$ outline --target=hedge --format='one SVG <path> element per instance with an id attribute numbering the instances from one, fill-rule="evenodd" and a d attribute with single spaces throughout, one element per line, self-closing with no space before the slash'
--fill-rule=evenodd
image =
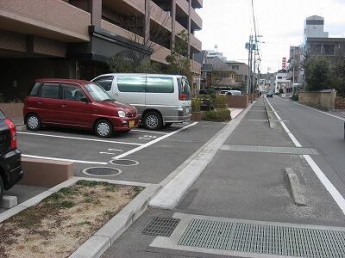
<path id="1" fill-rule="evenodd" d="M 231 110 L 225 109 L 216 110 L 213 110 L 207 111 L 203 113 L 203 120 L 208 121 L 219 122 L 223 122 L 231 120 L 230 111 Z"/>

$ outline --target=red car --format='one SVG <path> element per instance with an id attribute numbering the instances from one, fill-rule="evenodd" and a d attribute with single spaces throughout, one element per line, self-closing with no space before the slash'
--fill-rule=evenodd
<path id="1" fill-rule="evenodd" d="M 133 128 L 138 126 L 138 120 L 137 110 L 133 106 L 118 102 L 111 98 L 103 88 L 94 83 L 86 81 L 69 79 L 40 79 L 35 81 L 34 85 L 29 96 L 26 97 L 24 104 L 24 119 L 27 129 L 34 131 L 39 130 L 42 125 L 56 125 L 60 126 L 84 128 L 93 130 L 98 137 L 110 137 L 114 131 L 119 131 L 128 132 Z"/>

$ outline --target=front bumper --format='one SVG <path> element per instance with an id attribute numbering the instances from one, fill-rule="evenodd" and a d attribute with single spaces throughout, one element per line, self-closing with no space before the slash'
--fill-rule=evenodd
<path id="1" fill-rule="evenodd" d="M 131 118 L 126 117 L 120 118 L 122 117 L 117 117 L 113 119 L 114 130 L 117 131 L 127 131 L 138 127 L 139 120 L 139 116 L 135 116 L 137 117 L 129 117 Z"/>

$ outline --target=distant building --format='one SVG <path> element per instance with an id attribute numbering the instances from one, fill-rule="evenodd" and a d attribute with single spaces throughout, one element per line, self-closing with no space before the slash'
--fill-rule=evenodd
<path id="1" fill-rule="evenodd" d="M 300 84 L 301 77 L 300 79 L 301 60 L 301 47 L 299 46 L 290 46 L 290 53 L 288 61 L 289 64 L 288 69 L 290 73 L 290 79 L 292 83 L 292 87 L 297 86 Z"/>
<path id="2" fill-rule="evenodd" d="M 292 92 L 291 82 L 290 79 L 290 75 L 288 71 L 286 70 L 279 70 L 276 75 L 275 84 L 275 93 L 279 93 L 282 89 L 283 91 L 283 93 L 288 93 Z"/>
<path id="3" fill-rule="evenodd" d="M 201 65 L 200 87 L 200 89 L 204 89 L 211 85 L 211 73 L 213 69 L 212 64 L 209 64 L 208 62 L 207 55 L 207 51 L 201 51 L 201 52 L 194 55 L 194 61 L 195 61 Z"/>
<path id="4" fill-rule="evenodd" d="M 304 31 L 304 38 L 305 40 L 308 38 L 328 38 L 328 32 L 325 32 L 324 29 L 324 18 L 320 16 L 314 15 L 313 16 L 307 17 L 305 22 Z"/>
<path id="5" fill-rule="evenodd" d="M 207 52 L 207 58 L 210 58 L 208 59 L 212 58 L 217 57 L 223 61 L 226 62 L 227 60 L 227 59 L 223 54 L 223 53 L 216 50 L 209 50 L 205 51 Z"/>
<path id="6" fill-rule="evenodd" d="M 249 68 L 247 64 L 241 62 L 233 61 L 227 61 L 226 63 L 229 67 L 229 69 L 235 73 L 236 73 L 235 82 L 239 84 L 241 86 L 246 86 L 247 84 L 248 76 L 248 72 Z"/>

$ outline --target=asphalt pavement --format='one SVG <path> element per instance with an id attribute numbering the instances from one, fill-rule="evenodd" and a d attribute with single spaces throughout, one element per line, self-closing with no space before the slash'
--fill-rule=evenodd
<path id="1" fill-rule="evenodd" d="M 327 158 L 326 150 L 316 144 L 305 135 L 295 135 L 305 148 L 297 148 L 281 122 L 284 121 L 288 128 L 294 133 L 296 128 L 302 127 L 300 119 L 295 119 L 285 115 L 290 106 L 297 109 L 299 114 L 305 119 L 314 114 L 300 114 L 306 111 L 295 104 L 274 98 L 271 102 L 281 116 L 281 121 L 276 117 L 277 123 L 276 128 L 270 128 L 268 122 L 263 98 L 259 98 L 249 109 L 245 116 L 239 117 L 240 121 L 237 127 L 226 139 L 183 198 L 181 202 L 172 210 L 154 209 L 150 207 L 101 257 L 243 257 L 260 257 L 255 251 L 249 252 L 234 252 L 227 250 L 219 250 L 210 243 L 203 248 L 186 246 L 180 243 L 182 238 L 190 225 L 186 222 L 200 218 L 208 223 L 208 228 L 212 221 L 221 221 L 226 224 L 228 219 L 243 223 L 261 225 L 275 225 L 292 228 L 328 227 L 341 230 L 345 227 L 345 216 L 338 204 L 329 193 L 327 187 L 317 176 L 314 170 L 306 160 L 307 156 L 314 160 L 324 159 L 321 167 L 332 167 Z M 143 231 L 155 217 L 164 218 L 180 218 L 180 222 L 171 236 L 153 235 L 147 235 Z M 285 168 L 292 168 L 299 180 L 302 193 L 306 200 L 306 206 L 296 205 L 285 172 Z M 219 247 L 220 229 L 213 229 L 207 233 L 218 232 L 216 239 Z M 343 157 L 345 152 L 339 147 L 338 151 L 343 151 L 339 154 Z M 196 232 L 205 229 L 199 228 Z M 326 169 L 325 174 L 330 173 Z"/>

